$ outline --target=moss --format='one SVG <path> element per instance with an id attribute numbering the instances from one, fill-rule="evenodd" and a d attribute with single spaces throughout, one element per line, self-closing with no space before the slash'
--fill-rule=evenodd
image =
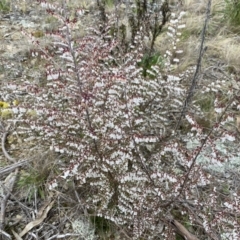
<path id="1" fill-rule="evenodd" d="M 28 116 L 33 117 L 37 117 L 37 111 L 35 110 L 28 110 L 27 113 Z"/>
<path id="2" fill-rule="evenodd" d="M 13 115 L 13 113 L 11 109 L 3 109 L 1 110 L 0 111 L 0 116 L 4 119 L 8 119 L 12 117 Z"/>
<path id="3" fill-rule="evenodd" d="M 40 30 L 38 30 L 32 33 L 32 35 L 36 38 L 40 38 L 44 36 L 44 32 Z"/>
<path id="4" fill-rule="evenodd" d="M 0 101 L 0 108 L 5 109 L 10 107 L 10 104 L 6 102 L 2 101 Z"/>

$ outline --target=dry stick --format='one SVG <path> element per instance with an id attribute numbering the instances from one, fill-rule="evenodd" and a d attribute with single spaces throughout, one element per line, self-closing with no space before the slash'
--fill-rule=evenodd
<path id="1" fill-rule="evenodd" d="M 187 109 L 187 106 L 193 95 L 193 92 L 196 86 L 198 73 L 201 66 L 201 61 L 203 53 L 203 45 L 205 37 L 206 28 L 208 20 L 210 16 L 210 14 L 211 0 L 209 0 L 208 4 L 206 20 L 205 21 L 202 37 L 202 41 L 201 44 L 199 57 L 197 67 L 192 84 L 190 89 L 189 94 L 186 99 L 184 107 L 176 128 L 177 129 L 181 121 L 181 120 L 185 113 Z M 182 185 L 178 195 L 176 196 L 174 200 L 169 203 L 173 203 L 182 193 L 188 180 L 190 173 L 194 166 L 198 157 L 206 143 L 212 133 L 214 129 L 214 126 L 213 126 L 210 131 L 204 139 L 195 156 L 193 159 L 188 171 L 185 177 Z M 220 124 L 222 120 L 222 119 L 225 114 L 227 110 L 234 100 L 235 97 L 231 98 L 233 99 L 230 99 L 225 109 L 220 117 L 218 123 L 216 124 Z"/>
<path id="2" fill-rule="evenodd" d="M 19 234 L 12 230 L 12 232 L 16 238 L 18 240 L 22 240 L 22 237 L 27 234 L 30 230 L 39 225 L 44 221 L 47 216 L 48 212 L 52 209 L 54 202 L 55 204 L 55 199 L 52 199 L 53 195 L 51 193 L 48 199 L 45 203 L 39 210 L 36 216 L 36 219 L 27 224 L 23 230 Z"/>
<path id="3" fill-rule="evenodd" d="M 14 184 L 16 180 L 18 172 L 18 167 L 13 174 L 12 172 L 6 179 L 5 187 L 4 192 L 5 190 L 5 195 L 3 197 L 1 204 L 0 221 L 0 230 L 4 230 L 4 226 L 6 209 L 7 202 L 10 196 L 13 189 Z"/>
<path id="4" fill-rule="evenodd" d="M 15 183 L 19 169 L 20 168 L 16 168 L 14 173 L 10 173 L 8 177 L 5 180 L 5 185 L 4 183 L 5 190 L 4 188 L 5 193 L 2 200 L 1 204 L 0 221 L 0 230 L 4 230 L 5 217 L 6 209 L 7 202 L 10 196 L 13 189 L 13 187 Z M 5 148 L 5 144 L 8 133 L 8 130 L 4 129 L 3 135 L 2 138 L 2 142 L 1 144 L 2 150 L 6 158 L 10 161 L 14 163 L 16 163 L 16 159 L 11 157 L 8 153 Z M 4 125 L 2 124 L 1 124 L 2 126 Z"/>
<path id="5" fill-rule="evenodd" d="M 16 159 L 11 157 L 8 153 L 5 147 L 5 143 L 7 138 L 8 133 L 9 133 L 8 131 L 4 131 L 2 138 L 2 140 L 1 144 L 2 150 L 4 154 L 4 155 L 7 159 L 13 163 L 16 163 Z"/>
<path id="6" fill-rule="evenodd" d="M 47 239 L 51 240 L 54 239 L 59 239 L 64 238 L 65 239 L 67 237 L 81 237 L 81 236 L 80 232 L 79 234 L 73 233 L 67 233 L 63 234 L 58 234 L 54 235 Z"/>
<path id="7" fill-rule="evenodd" d="M 50 202 L 42 212 L 41 216 L 38 218 L 37 218 L 33 221 L 32 221 L 25 226 L 25 227 L 19 235 L 21 237 L 22 237 L 27 233 L 33 228 L 36 226 L 37 226 L 42 223 L 47 216 L 48 213 L 51 209 L 52 208 L 55 201 L 56 200 L 54 200 Z"/>
<path id="8" fill-rule="evenodd" d="M 171 220 L 171 225 L 175 227 L 181 236 L 182 236 L 187 240 L 199 240 L 199 238 L 198 238 L 189 232 L 181 223 L 176 220 L 172 219 L 174 220 Z"/>
<path id="9" fill-rule="evenodd" d="M 177 131 L 181 123 L 182 119 L 185 115 L 188 107 L 194 94 L 194 91 L 197 85 L 197 84 L 199 73 L 201 66 L 202 58 L 205 50 L 204 48 L 204 44 L 206 32 L 207 24 L 210 17 L 211 0 L 209 0 L 207 9 L 205 22 L 204 25 L 202 32 L 202 36 L 199 54 L 196 70 L 187 96 L 182 109 L 181 114 L 176 125 L 175 130 L 176 131 Z"/>
<path id="10" fill-rule="evenodd" d="M 11 235 L 10 235 L 4 231 L 0 229 L 0 236 L 3 235 L 9 239 L 11 240 L 12 239 Z M 1 237 L 1 239 L 2 239 L 2 238 Z"/>
<path id="11" fill-rule="evenodd" d="M 22 160 L 22 161 L 14 163 L 10 165 L 3 167 L 0 168 L 0 177 L 1 175 L 0 179 L 1 178 L 6 174 L 7 174 L 11 172 L 17 168 L 22 166 L 29 162 L 29 160 Z"/>

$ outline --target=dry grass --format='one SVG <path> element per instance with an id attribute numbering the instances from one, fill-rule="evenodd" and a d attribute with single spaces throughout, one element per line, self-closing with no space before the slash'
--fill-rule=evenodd
<path id="1" fill-rule="evenodd" d="M 233 66 L 238 72 L 240 69 L 240 37 L 232 35 L 226 36 L 219 35 L 209 41 L 208 44 L 212 50 L 213 52 L 217 52 L 218 53 L 220 58 L 225 61 L 227 65 Z"/>
<path id="2" fill-rule="evenodd" d="M 229 26 L 228 22 L 224 18 L 225 0 L 213 0 L 211 7 L 211 17 L 208 24 L 207 32 L 205 42 L 205 46 L 208 46 L 206 54 L 208 58 L 217 58 L 221 61 L 228 65 L 235 68 L 237 72 L 240 71 L 240 59 L 239 55 L 240 49 L 240 37 L 233 33 L 238 29 Z M 203 27 L 206 15 L 206 9 L 208 4 L 208 0 L 184 0 L 182 10 L 187 12 L 183 20 L 186 24 L 186 28 L 183 29 L 178 48 L 184 51 L 178 70 L 182 71 L 195 64 L 199 49 L 201 38 L 201 34 Z M 158 51 L 160 48 L 161 52 L 167 51 L 166 46 L 169 44 L 165 44 L 169 39 L 166 34 L 162 34 L 157 40 L 156 44 Z"/>

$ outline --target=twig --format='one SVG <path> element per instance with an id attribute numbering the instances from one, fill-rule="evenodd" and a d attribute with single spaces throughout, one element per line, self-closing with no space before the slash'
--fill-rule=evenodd
<path id="1" fill-rule="evenodd" d="M 196 161 L 198 157 L 202 151 L 202 150 L 209 138 L 212 134 L 214 130 L 214 126 L 213 126 L 207 135 L 203 140 L 201 145 L 198 150 L 194 158 L 193 159 L 191 164 L 186 175 L 185 176 L 184 180 L 178 195 L 176 196 L 174 201 L 181 195 L 188 181 L 190 173 L 195 165 Z M 229 100 L 228 104 L 220 117 L 218 123 L 216 124 L 220 124 L 226 112 L 234 100 L 235 98 L 234 96 L 233 98 Z"/>
<path id="2" fill-rule="evenodd" d="M 33 211 L 33 209 L 26 206 L 22 203 L 21 202 L 18 197 L 16 197 L 12 192 L 11 194 L 11 199 L 12 199 L 17 203 L 24 209 L 31 212 Z"/>
<path id="3" fill-rule="evenodd" d="M 174 219 L 170 221 L 171 225 L 175 227 L 178 233 L 183 236 L 186 240 L 199 240 L 199 238 L 198 238 L 194 235 L 189 232 L 181 223 L 176 220 L 174 220 Z"/>
<path id="4" fill-rule="evenodd" d="M 27 224 L 20 234 L 18 235 L 21 237 L 22 237 L 27 233 L 33 228 L 38 225 L 42 223 L 47 216 L 48 213 L 52 207 L 55 201 L 53 199 L 53 201 L 48 204 L 48 205 L 43 211 L 41 216 L 35 220 Z"/>
<path id="5" fill-rule="evenodd" d="M 13 229 L 11 230 L 13 234 L 16 239 L 17 240 L 23 240 Z"/>
<path id="6" fill-rule="evenodd" d="M 200 49 L 198 58 L 196 70 L 187 96 L 182 109 L 181 114 L 176 125 L 175 130 L 175 131 L 178 130 L 179 127 L 183 117 L 185 116 L 188 106 L 190 103 L 194 93 L 194 91 L 197 85 L 197 81 L 198 79 L 199 73 L 201 66 L 202 58 L 205 50 L 204 45 L 205 38 L 207 25 L 208 21 L 210 17 L 211 1 L 212 0 L 209 0 L 208 3 L 206 15 L 206 17 L 204 25 L 202 32 Z"/>
<path id="7" fill-rule="evenodd" d="M 0 230 L 4 230 L 5 217 L 6 209 L 7 202 L 10 196 L 13 189 L 13 187 L 15 183 L 18 172 L 18 167 L 13 174 L 12 172 L 7 178 L 6 178 L 4 186 L 6 194 L 5 192 L 5 196 L 4 194 L 1 204 L 0 221 Z"/>
<path id="8" fill-rule="evenodd" d="M 212 134 L 214 130 L 214 126 L 213 126 L 207 135 L 203 140 L 201 145 L 193 158 L 192 162 L 188 170 L 188 171 L 185 176 L 180 190 L 177 196 L 176 196 L 171 200 L 168 202 L 159 206 L 163 207 L 167 207 L 176 201 L 181 195 L 186 186 L 187 183 L 189 179 L 189 176 L 196 163 L 198 157 L 202 151 L 202 150 L 207 142 L 209 138 Z M 234 96 L 233 98 L 229 100 L 227 105 L 220 117 L 217 123 L 218 124 L 220 124 L 226 112 L 234 100 L 235 98 Z M 240 91 L 238 91 L 237 96 Z"/>
<path id="9" fill-rule="evenodd" d="M 5 145 L 8 133 L 9 133 L 8 130 L 4 129 L 5 131 L 3 133 L 1 145 L 2 150 L 5 157 L 10 161 L 14 163 L 16 163 L 16 159 L 10 156 L 7 151 L 5 147 Z"/>
<path id="10" fill-rule="evenodd" d="M 8 174 L 17 168 L 22 166 L 29 162 L 31 160 L 22 160 L 24 161 L 17 162 L 7 166 L 3 167 L 0 168 L 0 176 L 2 177 L 6 174 Z"/>
<path id="11" fill-rule="evenodd" d="M 11 235 L 10 235 L 4 231 L 0 229 L 0 234 L 5 236 L 6 237 L 11 240 L 12 239 Z"/>
<path id="12" fill-rule="evenodd" d="M 1 123 L 1 127 L 3 130 L 3 132 L 1 144 L 2 151 L 4 155 L 9 161 L 13 163 L 12 166 L 8 167 L 3 169 L 5 173 L 10 171 L 15 170 L 15 172 L 13 173 L 11 172 L 7 178 L 5 180 L 4 188 L 4 192 L 5 192 L 1 203 L 0 222 L 0 230 L 4 230 L 5 224 L 5 217 L 7 202 L 13 190 L 14 185 L 19 171 L 19 167 L 23 165 L 22 164 L 26 162 L 26 160 L 22 161 L 19 163 L 18 164 L 17 159 L 14 158 L 9 155 L 5 147 L 5 145 L 10 126 L 6 127 L 5 128 L 2 122 Z"/>
<path id="13" fill-rule="evenodd" d="M 74 236 L 78 237 L 81 235 L 79 234 L 68 233 L 64 234 L 59 234 L 53 235 L 53 236 L 49 238 L 49 240 L 56 239 L 58 239 L 72 236 L 73 238 Z"/>

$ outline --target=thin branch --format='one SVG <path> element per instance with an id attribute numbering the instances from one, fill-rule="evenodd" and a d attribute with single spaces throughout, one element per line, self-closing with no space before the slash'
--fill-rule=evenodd
<path id="1" fill-rule="evenodd" d="M 10 165 L 3 167 L 0 168 L 0 175 L 1 177 L 4 176 L 4 175 L 9 173 L 16 169 L 16 168 L 21 167 L 27 164 L 30 160 L 22 160 L 22 161 L 14 163 Z"/>
<path id="2" fill-rule="evenodd" d="M 5 143 L 6 143 L 7 136 L 9 133 L 9 131 L 7 130 L 5 130 L 2 137 L 1 147 L 4 155 L 7 159 L 13 163 L 16 163 L 16 159 L 10 156 L 7 151 L 5 147 Z"/>
<path id="3" fill-rule="evenodd" d="M 59 239 L 64 238 L 65 239 L 67 237 L 81 237 L 81 234 L 67 233 L 65 234 L 58 234 L 54 235 L 48 239 L 50 240 L 55 239 Z"/>
<path id="4" fill-rule="evenodd" d="M 4 189 L 5 195 L 3 197 L 1 204 L 0 221 L 0 230 L 4 230 L 5 224 L 5 218 L 6 208 L 7 202 L 10 196 L 18 174 L 18 167 L 13 174 L 12 172 L 5 180 Z"/>
<path id="5" fill-rule="evenodd" d="M 26 225 L 24 229 L 23 229 L 19 235 L 21 237 L 22 237 L 27 234 L 30 230 L 36 226 L 37 226 L 42 223 L 47 216 L 48 213 L 51 209 L 52 208 L 55 201 L 56 200 L 54 200 L 49 203 L 48 201 L 48 204 L 44 210 L 42 212 L 41 216 L 40 216 L 33 221 L 32 221 Z"/>
<path id="6" fill-rule="evenodd" d="M 184 179 L 181 189 L 179 193 L 175 198 L 176 200 L 182 193 L 184 188 L 188 181 L 190 173 L 192 170 L 195 164 L 198 157 L 202 151 L 202 150 L 210 136 L 213 132 L 214 130 L 214 126 L 213 126 L 207 135 L 204 139 L 201 146 L 199 148 L 194 158 L 193 159 L 188 171 Z M 231 99 L 230 99 L 225 109 L 220 117 L 218 122 L 217 125 L 220 124 L 226 112 L 234 100 L 236 98 L 234 97 Z"/>
<path id="7" fill-rule="evenodd" d="M 175 130 L 175 131 L 178 130 L 179 127 L 181 123 L 182 119 L 185 115 L 188 107 L 194 94 L 195 89 L 197 85 L 198 78 L 201 67 L 202 58 L 205 51 L 204 44 L 206 32 L 208 21 L 210 17 L 211 1 L 212 0 L 209 0 L 208 3 L 207 9 L 205 22 L 204 25 L 202 32 L 200 49 L 197 63 L 196 68 L 195 74 L 194 74 L 190 88 L 182 109 L 181 114 L 176 125 Z"/>
<path id="8" fill-rule="evenodd" d="M 179 198 L 183 191 L 189 179 L 189 176 L 192 170 L 196 163 L 196 161 L 207 141 L 213 132 L 214 130 L 214 126 L 213 126 L 207 135 L 202 142 L 202 143 L 197 152 L 195 156 L 192 161 L 192 162 L 184 179 L 180 190 L 178 195 L 175 198 L 164 204 L 160 205 L 160 207 L 165 207 L 165 208 L 169 206 L 173 203 Z M 218 123 L 217 121 L 217 125 L 220 124 L 226 112 L 234 100 L 236 98 L 234 97 L 231 99 L 230 99 L 225 109 L 220 117 Z"/>
<path id="9" fill-rule="evenodd" d="M 177 232 L 187 240 L 199 240 L 199 238 L 198 238 L 194 235 L 189 232 L 181 223 L 176 220 L 175 221 L 174 219 L 170 221 L 171 225 L 175 227 L 173 228 L 176 228 Z"/>
<path id="10" fill-rule="evenodd" d="M 69 48 L 70 54 L 72 55 L 74 67 L 74 71 L 76 75 L 76 77 L 77 85 L 80 96 L 83 96 L 83 92 L 82 85 L 81 77 L 78 70 L 78 67 L 76 55 L 71 43 L 71 31 L 68 26 L 67 24 L 66 27 L 67 34 L 66 36 Z M 90 120 L 90 114 L 87 104 L 85 110 L 87 121 L 89 128 L 91 131 L 93 130 L 91 118 Z M 97 153 L 100 159 L 102 159 L 102 156 L 98 147 L 97 143 L 95 139 L 93 139 L 94 146 Z M 67 20 L 67 15 L 65 11 L 65 17 Z"/>
<path id="11" fill-rule="evenodd" d="M 11 235 L 9 235 L 8 233 L 5 232 L 6 232 L 0 229 L 0 235 L 2 240 L 2 236 L 4 236 L 7 237 L 8 239 L 10 239 L 10 240 L 12 239 Z M 1 235 L 3 235 L 1 236 Z"/>

